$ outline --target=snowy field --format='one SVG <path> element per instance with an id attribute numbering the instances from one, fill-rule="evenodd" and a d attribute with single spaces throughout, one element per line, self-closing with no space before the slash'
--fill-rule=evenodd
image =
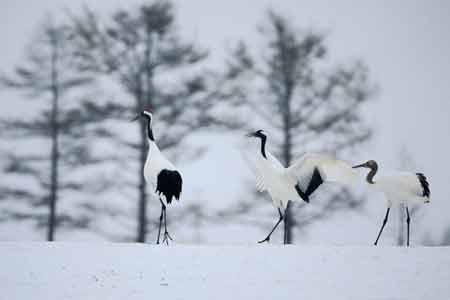
<path id="1" fill-rule="evenodd" d="M 450 299 L 450 248 L 438 247 L 432 248 L 350 247 L 253 246 L 161 246 L 130 244 L 26 243 L 0 243 L 1 266 L 0 271 L 0 299 L 53 299 L 57 300 L 70 299 L 234 299 L 403 299 Z"/>

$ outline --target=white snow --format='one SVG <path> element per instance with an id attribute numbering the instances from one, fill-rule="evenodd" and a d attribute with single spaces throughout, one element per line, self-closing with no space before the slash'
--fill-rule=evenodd
<path id="1" fill-rule="evenodd" d="M 0 271 L 0 299 L 58 299 L 243 299 L 433 299 L 450 299 L 450 248 L 441 247 L 429 248 L 357 247 L 313 247 L 262 245 L 258 246 L 192 246 L 182 245 L 162 246 L 133 244 L 34 243 L 0 243 L 1 266 Z"/>

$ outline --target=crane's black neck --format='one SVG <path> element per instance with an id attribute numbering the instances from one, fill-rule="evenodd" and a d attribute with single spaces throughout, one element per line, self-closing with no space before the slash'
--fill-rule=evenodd
<path id="1" fill-rule="evenodd" d="M 260 136 L 261 140 L 261 153 L 264 158 L 267 159 L 266 152 L 266 141 L 267 137 L 264 135 L 262 135 Z"/>
<path id="2" fill-rule="evenodd" d="M 372 166 L 366 178 L 367 182 L 370 184 L 374 184 L 375 182 L 374 183 L 373 179 L 377 172 L 378 167 L 376 166 Z"/>
<path id="3" fill-rule="evenodd" d="M 151 118 L 148 116 L 146 116 L 147 122 L 147 134 L 149 139 L 154 142 L 154 139 L 151 122 Z"/>

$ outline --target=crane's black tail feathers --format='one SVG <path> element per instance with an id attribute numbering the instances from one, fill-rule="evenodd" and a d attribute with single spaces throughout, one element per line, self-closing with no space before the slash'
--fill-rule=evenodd
<path id="1" fill-rule="evenodd" d="M 309 197 L 304 193 L 303 192 L 300 187 L 299 184 L 296 184 L 295 187 L 296 190 L 301 199 L 308 203 L 309 203 Z"/>
<path id="2" fill-rule="evenodd" d="M 313 174 L 308 187 L 305 193 L 308 197 L 309 196 L 323 183 L 323 180 L 318 169 L 316 168 L 314 168 Z"/>
<path id="3" fill-rule="evenodd" d="M 157 181 L 156 193 L 160 195 L 163 194 L 165 197 L 168 204 L 172 203 L 172 199 L 174 196 L 176 200 L 179 200 L 182 189 L 182 179 L 181 174 L 177 171 L 170 170 L 164 169 L 158 174 Z"/>
<path id="4" fill-rule="evenodd" d="M 323 180 L 318 169 L 314 167 L 314 169 L 311 179 L 305 192 L 302 192 L 301 188 L 300 187 L 298 183 L 295 187 L 295 188 L 301 199 L 308 203 L 309 203 L 309 197 L 323 182 Z"/>
<path id="5" fill-rule="evenodd" d="M 417 176 L 422 187 L 423 191 L 423 192 L 422 196 L 425 197 L 429 198 L 430 196 L 430 191 L 429 184 L 427 180 L 427 179 L 423 173 L 416 173 Z"/>

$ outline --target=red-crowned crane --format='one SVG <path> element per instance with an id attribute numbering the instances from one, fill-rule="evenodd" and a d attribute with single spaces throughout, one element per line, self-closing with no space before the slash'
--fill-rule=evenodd
<path id="1" fill-rule="evenodd" d="M 248 154 L 244 152 L 244 158 L 256 176 L 256 184 L 257 188 L 260 192 L 267 191 L 271 197 L 274 207 L 278 209 L 279 217 L 277 222 L 266 238 L 257 243 L 269 242 L 272 234 L 277 227 L 284 219 L 284 214 L 289 201 L 297 201 L 302 198 L 305 202 L 309 202 L 309 198 L 323 182 L 332 182 L 349 183 L 353 181 L 356 176 L 351 166 L 345 162 L 320 154 L 306 153 L 290 166 L 286 168 L 272 155 L 266 149 L 267 134 L 262 130 L 258 130 L 247 134 L 247 137 L 253 137 L 259 139 L 260 143 L 260 150 L 256 153 Z M 284 243 L 287 243 L 285 231 L 284 239 Z"/>
<path id="2" fill-rule="evenodd" d="M 429 184 L 426 177 L 421 173 L 406 173 L 402 172 L 392 176 L 379 178 L 374 182 L 374 178 L 378 170 L 378 163 L 372 159 L 362 164 L 354 166 L 353 168 L 368 168 L 370 170 L 366 178 L 367 183 L 372 187 L 384 193 L 387 203 L 387 210 L 380 230 L 374 244 L 377 245 L 378 241 L 387 222 L 390 210 L 392 204 L 405 204 L 407 216 L 407 246 L 409 246 L 410 234 L 410 216 L 408 206 L 411 203 L 430 203 L 430 191 Z"/>
<path id="3" fill-rule="evenodd" d="M 159 245 L 162 221 L 164 220 L 164 236 L 162 242 L 168 244 L 168 239 L 173 240 L 172 239 L 167 230 L 166 206 L 171 203 L 173 198 L 179 200 L 182 189 L 182 177 L 180 173 L 176 168 L 160 151 L 155 141 L 152 128 L 152 114 L 150 110 L 144 109 L 141 113 L 136 116 L 135 120 L 142 118 L 147 122 L 148 146 L 148 153 L 143 172 L 146 182 L 159 198 L 161 205 L 161 212 L 159 220 L 159 226 L 157 239 L 156 243 Z"/>

